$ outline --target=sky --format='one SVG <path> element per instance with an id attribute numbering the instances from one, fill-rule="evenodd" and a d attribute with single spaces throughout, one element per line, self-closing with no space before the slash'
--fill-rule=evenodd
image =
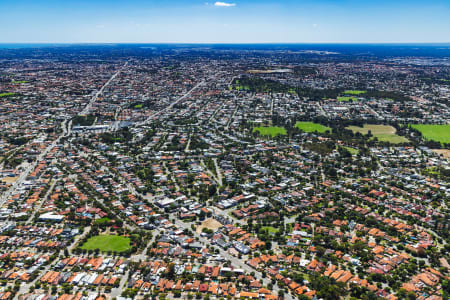
<path id="1" fill-rule="evenodd" d="M 0 43 L 446 43 L 450 42 L 450 0 L 316 0 L 226 0 L 220 1 L 198 0 L 0 0 Z"/>

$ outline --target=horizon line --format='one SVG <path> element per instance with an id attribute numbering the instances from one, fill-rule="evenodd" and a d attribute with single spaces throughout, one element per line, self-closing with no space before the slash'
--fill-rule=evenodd
<path id="1" fill-rule="evenodd" d="M 221 44 L 230 45 L 303 45 L 308 44 L 312 45 L 329 44 L 334 44 L 339 45 L 343 44 L 366 45 L 408 45 L 412 44 L 417 45 L 450 45 L 450 41 L 448 42 L 0 42 L 0 45 L 27 45 L 31 44 L 54 45 L 114 45 L 129 44 L 127 45 L 140 44 L 169 45 L 223 45 Z"/>

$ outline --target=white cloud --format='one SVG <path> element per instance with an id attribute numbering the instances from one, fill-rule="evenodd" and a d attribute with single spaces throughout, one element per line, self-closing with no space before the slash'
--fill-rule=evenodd
<path id="1" fill-rule="evenodd" d="M 214 6 L 223 7 L 233 7 L 237 5 L 235 3 L 231 3 L 221 2 L 217 1 L 219 2 L 215 2 L 214 5 Z"/>

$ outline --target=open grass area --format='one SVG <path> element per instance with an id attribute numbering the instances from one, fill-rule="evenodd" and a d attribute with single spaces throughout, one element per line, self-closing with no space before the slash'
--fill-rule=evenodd
<path id="1" fill-rule="evenodd" d="M 95 220 L 95 224 L 99 224 L 99 225 L 111 222 L 111 219 L 107 217 L 103 217 L 105 218 L 102 218 Z"/>
<path id="2" fill-rule="evenodd" d="M 340 102 L 358 101 L 359 100 L 355 97 L 345 96 L 341 96 L 337 97 L 337 100 Z"/>
<path id="3" fill-rule="evenodd" d="M 323 133 L 328 130 L 331 132 L 331 128 L 328 127 L 317 123 L 311 122 L 296 122 L 295 127 L 305 132 L 316 132 Z"/>
<path id="4" fill-rule="evenodd" d="M 409 142 L 409 140 L 404 137 L 396 135 L 396 130 L 394 127 L 386 125 L 380 125 L 364 124 L 364 127 L 353 126 L 349 126 L 345 128 L 352 130 L 354 133 L 359 132 L 364 135 L 371 131 L 372 135 L 380 141 L 388 142 L 393 144 Z"/>
<path id="5" fill-rule="evenodd" d="M 380 134 L 376 136 L 379 141 L 380 141 L 388 142 L 393 144 L 406 143 L 410 141 L 406 138 L 402 136 L 399 136 L 395 134 Z"/>
<path id="6" fill-rule="evenodd" d="M 286 135 L 287 133 L 285 128 L 281 127 L 274 126 L 266 127 L 260 126 L 262 127 L 257 127 L 253 128 L 253 132 L 259 131 L 258 132 L 263 136 L 270 136 L 274 137 L 278 135 Z"/>
<path id="7" fill-rule="evenodd" d="M 359 150 L 351 147 L 344 146 L 344 148 L 348 151 L 353 155 L 357 155 L 359 152 Z"/>
<path id="8" fill-rule="evenodd" d="M 444 125 L 416 124 L 412 124 L 411 127 L 420 131 L 425 139 L 432 140 L 443 143 L 450 143 L 450 125 Z"/>
<path id="9" fill-rule="evenodd" d="M 110 251 L 123 252 L 131 248 L 130 239 L 126 237 L 115 235 L 99 235 L 89 238 L 85 244 L 81 246 L 81 249 L 92 250 L 98 249 L 103 252 Z"/>
<path id="10" fill-rule="evenodd" d="M 2 97 L 6 97 L 15 95 L 16 94 L 11 92 L 8 92 L 4 93 L 0 93 L 0 99 Z"/>
<path id="11" fill-rule="evenodd" d="M 366 93 L 366 91 L 360 90 L 346 90 L 345 89 L 344 94 L 353 95 L 358 95 Z"/>
<path id="12" fill-rule="evenodd" d="M 25 80 L 20 80 L 18 81 L 12 81 L 13 84 L 18 84 L 27 83 L 27 81 Z"/>

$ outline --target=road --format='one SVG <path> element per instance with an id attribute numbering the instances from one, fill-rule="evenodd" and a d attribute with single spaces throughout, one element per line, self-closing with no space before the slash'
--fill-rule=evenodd
<path id="1" fill-rule="evenodd" d="M 52 181 L 51 185 L 45 195 L 42 199 L 38 207 L 34 208 L 32 213 L 26 223 L 27 224 L 31 223 L 31 222 L 34 218 L 37 212 L 39 212 L 41 208 L 44 204 L 48 198 L 54 187 L 57 181 L 55 180 Z"/>
<path id="2" fill-rule="evenodd" d="M 318 106 L 320 110 L 322 115 L 326 117 L 328 116 L 324 109 L 323 108 L 320 102 L 318 102 Z"/>
<path id="3" fill-rule="evenodd" d="M 121 278 L 120 282 L 119 287 L 115 288 L 112 289 L 110 294 L 110 298 L 113 299 L 114 299 L 120 296 L 127 281 L 129 276 L 129 271 L 126 271 L 126 272 Z"/>
<path id="4" fill-rule="evenodd" d="M 200 163 L 202 167 L 203 167 L 205 171 L 216 183 L 217 184 L 220 186 L 222 185 L 222 182 L 218 180 L 220 179 L 206 166 L 206 165 L 202 159 L 200 162 Z"/>
<path id="5" fill-rule="evenodd" d="M 271 101 L 270 115 L 273 116 L 274 101 L 274 99 L 272 96 Z"/>
<path id="6" fill-rule="evenodd" d="M 248 273 L 254 272 L 254 277 L 258 280 L 262 280 L 263 285 L 268 286 L 271 281 L 267 277 L 263 278 L 262 273 L 257 270 L 246 264 L 240 259 L 231 255 L 220 247 L 217 247 L 219 250 L 220 255 L 231 262 L 232 266 L 242 269 Z M 175 218 L 175 225 L 183 229 L 191 229 L 190 223 L 185 223 Z M 198 234 L 193 230 L 193 234 L 199 241 L 205 245 L 210 245 L 211 242 Z M 280 291 L 278 285 L 274 285 L 272 289 L 278 295 Z M 286 293 L 284 299 L 293 300 L 293 298 L 290 294 Z"/>
<path id="7" fill-rule="evenodd" d="M 196 89 L 202 85 L 207 81 L 203 80 L 182 96 L 177 99 L 177 100 L 173 102 L 168 106 L 159 111 L 152 114 L 144 121 L 142 122 L 136 123 L 135 126 L 140 126 L 145 125 L 151 122 L 154 116 L 158 115 L 162 113 L 167 110 L 169 110 L 178 103 L 184 99 L 188 96 Z"/>
<path id="8" fill-rule="evenodd" d="M 72 255 L 72 250 L 77 246 L 79 241 L 83 239 L 90 231 L 91 230 L 91 226 L 86 226 L 88 227 L 84 227 L 84 231 L 80 234 L 76 236 L 73 242 L 67 249 L 70 255 Z"/>
<path id="9" fill-rule="evenodd" d="M 15 300 L 19 299 L 19 296 L 23 295 L 29 292 L 30 288 L 35 285 L 35 284 L 41 277 L 39 274 L 33 281 L 26 283 L 22 283 L 18 291 L 13 299 Z M 40 274 L 44 274 L 48 272 L 53 266 L 54 264 L 57 260 L 54 261 L 45 266 L 44 270 L 40 271 Z"/>
<path id="10" fill-rule="evenodd" d="M 239 108 L 239 105 L 237 105 L 230 118 L 228 122 L 227 121 L 226 130 L 228 130 L 230 126 L 233 121 L 234 117 L 237 112 Z"/>
<path id="11" fill-rule="evenodd" d="M 363 107 L 367 110 L 371 112 L 379 119 L 383 119 L 382 118 L 379 113 L 375 111 L 375 110 L 371 108 L 366 104 L 364 104 Z"/>
<path id="12" fill-rule="evenodd" d="M 217 162 L 217 158 L 214 158 L 212 159 L 215 165 L 217 176 L 218 181 L 221 187 L 223 184 L 223 179 L 221 170 Z"/>
<path id="13" fill-rule="evenodd" d="M 78 115 L 84 115 L 88 114 L 92 106 L 96 101 L 97 100 L 99 95 L 101 95 L 106 87 L 116 78 L 123 68 L 127 66 L 128 62 L 126 62 L 117 72 L 113 74 L 111 78 L 97 91 L 86 106 L 85 107 Z"/>
<path id="14" fill-rule="evenodd" d="M 2 206 L 12 194 L 14 194 L 16 191 L 22 184 L 28 176 L 36 167 L 40 161 L 42 161 L 45 156 L 60 142 L 61 138 L 65 137 L 66 131 L 64 129 L 63 133 L 40 153 L 33 163 L 32 163 L 21 173 L 19 177 L 10 188 L 1 195 L 0 200 L 0 206 Z M 66 125 L 67 121 L 66 119 L 62 124 L 64 128 Z"/>
<path id="15" fill-rule="evenodd" d="M 16 191 L 22 184 L 29 175 L 43 159 L 60 141 L 64 137 L 70 136 L 71 130 L 72 120 L 68 121 L 66 118 L 61 124 L 63 131 L 59 137 L 49 145 L 48 145 L 44 151 L 40 153 L 33 163 L 32 163 L 20 174 L 18 179 L 13 183 L 13 185 L 0 196 L 0 206 L 3 206 L 9 197 L 16 192 Z M 86 114 L 90 109 L 93 103 L 97 100 L 98 96 L 102 93 L 105 87 L 113 80 L 128 63 L 127 61 L 123 67 L 118 70 L 102 87 L 92 98 L 88 104 L 85 107 L 80 114 Z"/>

